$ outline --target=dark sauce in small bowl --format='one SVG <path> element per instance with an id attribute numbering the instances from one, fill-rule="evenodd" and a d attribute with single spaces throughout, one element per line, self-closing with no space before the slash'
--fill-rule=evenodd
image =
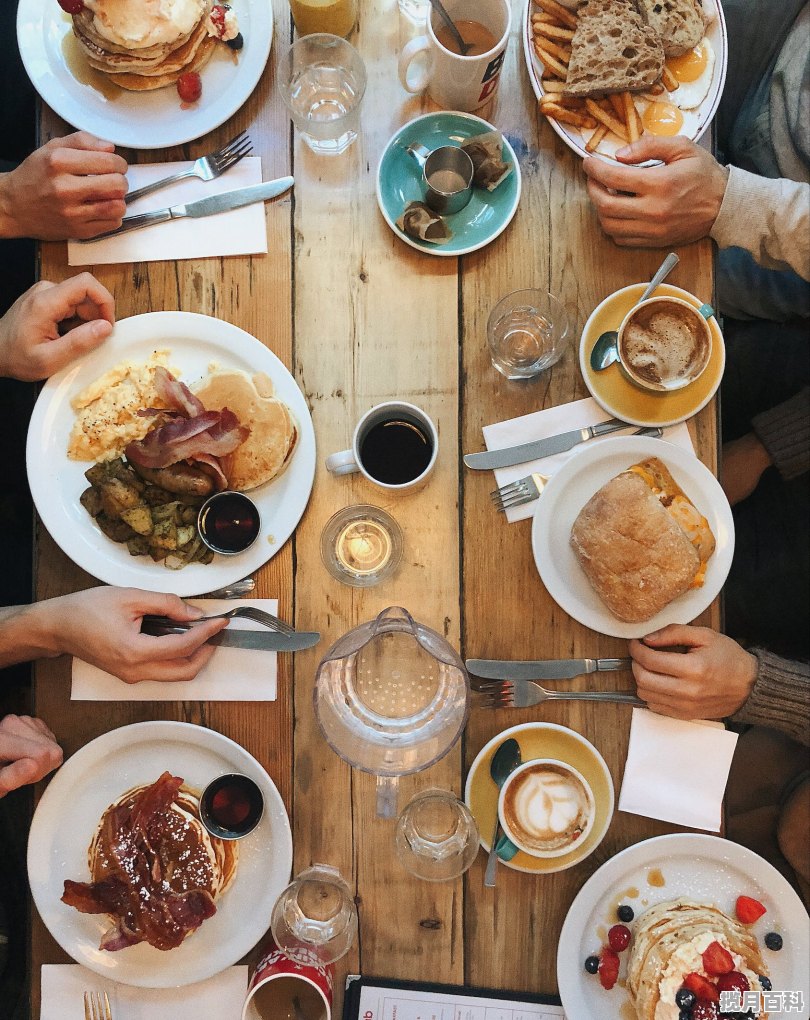
<path id="1" fill-rule="evenodd" d="M 242 493 L 233 491 L 223 491 L 215 494 L 208 499 L 200 509 L 198 517 L 198 530 L 201 538 L 205 545 L 214 552 L 226 555 L 233 555 L 242 552 L 251 546 L 258 536 L 261 522 L 258 509 L 253 501 Z"/>
<path id="2" fill-rule="evenodd" d="M 248 777 L 238 774 L 228 774 L 219 777 L 207 786 L 200 799 L 200 818 L 206 829 L 214 836 L 224 839 L 238 839 L 248 834 L 258 825 L 263 813 L 264 803 L 261 789 Z"/>

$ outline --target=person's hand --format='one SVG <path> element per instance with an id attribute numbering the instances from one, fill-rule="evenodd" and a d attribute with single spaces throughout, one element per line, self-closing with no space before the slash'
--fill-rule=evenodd
<path id="1" fill-rule="evenodd" d="M 639 640 L 631 641 L 629 647 L 638 694 L 653 711 L 680 719 L 722 719 L 737 712 L 749 697 L 756 679 L 758 666 L 756 658 L 730 638 L 705 627 L 670 625 Z M 677 646 L 686 647 L 686 652 L 664 650 Z"/>
<path id="2" fill-rule="evenodd" d="M 754 492 L 764 471 L 772 465 L 770 454 L 754 432 L 752 432 L 723 446 L 721 483 L 729 502 L 732 506 L 744 500 Z"/>
<path id="3" fill-rule="evenodd" d="M 113 145 L 86 132 L 78 132 L 62 138 L 53 139 L 34 152 L 15 170 L 0 176 L 0 237 L 29 237 L 43 240 L 86 239 L 119 227 L 125 212 L 124 198 L 128 188 L 125 176 L 128 168 L 125 160 L 115 153 Z"/>
<path id="4" fill-rule="evenodd" d="M 0 722 L 0 797 L 19 787 L 38 781 L 62 764 L 63 753 L 52 732 L 41 720 L 27 716 L 6 715 Z"/>
<path id="5" fill-rule="evenodd" d="M 40 281 L 23 294 L 0 320 L 0 375 L 26 381 L 35 381 L 47 378 L 77 357 L 98 346 L 110 335 L 114 322 L 114 299 L 110 292 L 89 273 L 86 272 L 58 284 Z M 60 327 L 72 324 L 70 320 L 81 320 L 61 336 Z"/>
<path id="6" fill-rule="evenodd" d="M 582 166 L 588 178 L 588 192 L 596 208 L 602 228 L 619 246 L 660 247 L 692 242 L 708 235 L 719 213 L 728 180 L 728 170 L 720 165 L 709 152 L 684 137 L 665 138 L 645 135 L 638 141 L 616 152 L 618 163 L 597 157 L 586 158 Z M 662 160 L 664 165 L 646 167 L 624 166 L 653 159 Z"/>
<path id="7" fill-rule="evenodd" d="M 39 627 L 45 634 L 43 642 L 54 654 L 68 653 L 89 662 L 131 684 L 146 680 L 169 681 L 188 681 L 193 679 L 215 651 L 215 647 L 205 643 L 228 624 L 227 620 L 213 620 L 198 624 L 183 634 L 155 637 L 141 633 L 142 617 L 147 614 L 166 616 L 179 621 L 197 620 L 203 615 L 202 611 L 186 603 L 175 595 L 112 587 L 99 587 L 39 603 L 33 608 L 39 615 Z"/>

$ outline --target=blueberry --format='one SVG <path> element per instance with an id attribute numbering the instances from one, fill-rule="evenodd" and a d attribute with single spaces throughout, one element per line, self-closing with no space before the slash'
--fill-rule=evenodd
<path id="1" fill-rule="evenodd" d="M 628 905 L 620 905 L 617 911 L 618 920 L 625 923 L 631 922 L 634 918 L 634 910 Z"/>
<path id="2" fill-rule="evenodd" d="M 587 972 L 591 974 L 595 974 L 598 972 L 599 964 L 599 957 L 592 955 L 587 958 L 584 965 Z"/>
<path id="3" fill-rule="evenodd" d="M 771 979 L 764 975 L 759 975 L 758 979 L 761 986 L 764 991 L 772 991 L 772 984 Z"/>
<path id="4" fill-rule="evenodd" d="M 680 1010 L 678 1016 L 678 1020 L 692 1020 L 692 1012 L 688 1010 Z"/>
<path id="5" fill-rule="evenodd" d="M 233 50 L 238 51 L 242 49 L 244 45 L 244 39 L 242 34 L 240 31 L 235 37 L 227 41 L 227 46 Z"/>
<path id="6" fill-rule="evenodd" d="M 675 1002 L 678 1007 L 683 1010 L 691 1010 L 694 1006 L 697 1000 L 696 995 L 688 988 L 683 987 L 676 993 Z"/>
<path id="7" fill-rule="evenodd" d="M 768 949 L 776 952 L 781 950 L 783 946 L 783 941 L 782 936 L 775 932 L 770 932 L 765 935 L 764 942 Z"/>

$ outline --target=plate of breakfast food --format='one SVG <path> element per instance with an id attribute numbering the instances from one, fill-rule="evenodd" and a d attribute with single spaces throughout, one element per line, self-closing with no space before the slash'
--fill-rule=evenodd
<path id="1" fill-rule="evenodd" d="M 679 833 L 656 837 L 630 847 L 610 859 L 584 884 L 569 910 L 560 935 L 557 965 L 559 990 L 566 1015 L 581 1020 L 602 1020 L 607 1016 L 631 1020 L 678 1020 L 682 1016 L 703 1020 L 726 1016 L 777 1018 L 805 1015 L 810 995 L 810 920 L 796 892 L 775 868 L 747 848 L 713 835 Z"/>
<path id="2" fill-rule="evenodd" d="M 195 313 L 157 312 L 119 320 L 106 343 L 52 377 L 43 387 L 32 414 L 27 441 L 28 478 L 37 511 L 54 540 L 80 567 L 104 582 L 190 596 L 227 585 L 256 570 L 276 553 L 293 532 L 307 504 L 315 475 L 315 436 L 306 400 L 285 365 L 257 339 L 230 323 Z M 232 555 L 213 553 L 196 525 L 201 507 L 213 493 L 224 490 L 245 493 L 259 511 L 258 534 L 246 550 Z"/>
<path id="3" fill-rule="evenodd" d="M 707 322 L 711 340 L 708 362 L 702 373 L 687 386 L 658 392 L 644 388 L 634 383 L 619 363 L 615 362 L 603 370 L 596 370 L 591 363 L 591 354 L 598 339 L 605 332 L 618 329 L 629 312 L 638 302 L 647 284 L 638 283 L 621 289 L 606 297 L 594 310 L 584 326 L 580 342 L 579 359 L 583 379 L 591 395 L 602 408 L 612 416 L 642 427 L 655 426 L 667 427 L 688 419 L 704 408 L 714 396 L 721 383 L 725 366 L 725 348 L 723 336 L 715 317 L 711 316 Z M 656 289 L 656 298 L 671 297 L 690 303 L 697 309 L 703 304 L 699 299 L 683 289 L 664 282 Z"/>
<path id="4" fill-rule="evenodd" d="M 581 450 L 551 477 L 537 503 L 532 529 L 532 546 L 536 567 L 549 594 L 573 619 L 602 634 L 626 638 L 641 637 L 672 623 L 688 624 L 703 612 L 719 593 L 728 575 L 734 550 L 734 524 L 728 501 L 717 479 L 691 452 L 660 439 L 638 436 L 611 438 Z"/>
<path id="5" fill-rule="evenodd" d="M 28 871 L 32 896 L 43 922 L 59 944 L 77 962 L 102 975 L 123 983 L 144 987 L 172 987 L 204 980 L 238 961 L 266 933 L 274 903 L 289 880 L 292 863 L 292 832 L 280 793 L 262 766 L 237 743 L 207 728 L 172 720 L 132 724 L 104 734 L 78 750 L 52 778 L 33 815 L 28 844 Z M 212 837 L 200 820 L 200 794 L 214 779 L 229 774 L 245 776 L 257 785 L 264 803 L 259 825 L 240 840 Z"/>
<path id="6" fill-rule="evenodd" d="M 125 0 L 20 0 L 17 18 L 18 45 L 26 71 L 43 100 L 65 121 L 117 145 L 137 149 L 157 149 L 182 144 L 208 133 L 231 117 L 251 95 L 267 63 L 273 35 L 273 8 L 266 0 L 232 0 L 228 3 L 215 3 L 211 0 L 145 0 L 136 4 Z"/>
<path id="7" fill-rule="evenodd" d="M 618 149 L 646 133 L 661 136 L 683 135 L 697 142 L 717 112 L 725 80 L 727 61 L 727 39 L 723 10 L 719 0 L 569 0 L 528 0 L 523 28 L 524 52 L 530 80 L 543 112 L 560 138 L 582 157 L 596 153 L 612 158 Z"/>

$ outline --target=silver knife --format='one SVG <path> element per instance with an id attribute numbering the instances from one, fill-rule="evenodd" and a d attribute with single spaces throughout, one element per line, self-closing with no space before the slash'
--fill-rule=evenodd
<path id="1" fill-rule="evenodd" d="M 290 635 L 272 631 L 259 631 L 227 628 L 208 639 L 208 643 L 220 646 L 287 652 L 293 652 L 312 647 L 320 641 L 321 636 L 319 632 L 296 632 Z M 148 633 L 152 636 L 163 636 L 186 633 L 188 628 L 181 625 L 176 627 L 166 626 L 144 628 L 144 633 Z"/>
<path id="2" fill-rule="evenodd" d="M 289 176 L 260 184 L 223 193 L 195 201 L 185 205 L 179 205 L 152 212 L 126 217 L 119 228 L 87 240 L 92 241 L 117 235 L 124 232 L 153 224 L 186 217 L 198 218 L 216 214 L 274 198 L 290 189 L 294 183 L 294 178 Z"/>
<path id="3" fill-rule="evenodd" d="M 596 672 L 609 671 L 630 670 L 632 660 L 628 658 L 608 658 L 597 658 L 526 661 L 467 659 L 466 666 L 469 673 L 477 677 L 507 680 L 554 680 L 569 679 L 582 675 Z"/>
<path id="4" fill-rule="evenodd" d="M 463 459 L 467 467 L 478 470 L 502 468 L 561 453 L 593 438 L 631 427 L 628 423 L 615 419 L 611 419 L 595 425 L 509 448 L 465 455 Z"/>

